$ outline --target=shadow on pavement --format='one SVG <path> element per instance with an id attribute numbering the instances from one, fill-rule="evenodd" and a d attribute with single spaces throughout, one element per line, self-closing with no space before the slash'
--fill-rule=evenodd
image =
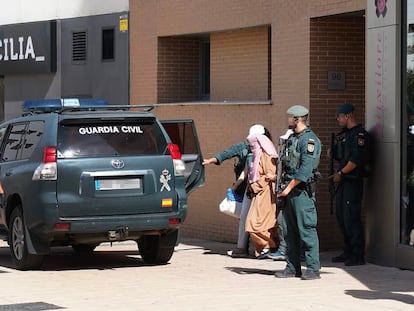
<path id="1" fill-rule="evenodd" d="M 408 270 L 403 270 L 398 268 L 381 266 L 368 263 L 365 265 L 348 267 L 341 263 L 332 263 L 330 259 L 338 253 L 321 253 L 321 262 L 323 267 L 333 267 L 342 269 L 369 288 L 369 290 L 357 290 L 347 289 L 344 293 L 358 299 L 370 300 L 377 299 L 398 301 L 402 303 L 413 305 L 414 303 L 414 297 L 412 293 L 414 292 L 414 271 Z"/>
<path id="2" fill-rule="evenodd" d="M 353 298 L 368 300 L 375 300 L 379 299 L 384 300 L 392 300 L 407 304 L 414 305 L 414 298 L 412 295 L 408 294 L 395 293 L 387 291 L 388 290 L 376 291 L 353 290 L 347 290 L 346 289 L 345 294 L 355 297 Z"/>
<path id="3" fill-rule="evenodd" d="M 269 276 L 274 276 L 275 271 L 274 270 L 258 269 L 245 268 L 235 267 L 227 267 L 228 270 L 242 275 L 245 274 L 259 274 Z"/>
<path id="4" fill-rule="evenodd" d="M 112 250 L 102 250 L 98 248 L 93 253 L 77 253 L 73 251 L 71 247 L 59 247 L 55 248 L 52 248 L 51 254 L 46 256 L 40 270 L 49 271 L 62 271 L 71 270 L 94 269 L 101 270 L 119 268 L 132 267 L 149 266 L 143 262 L 137 251 L 121 249 L 121 250 L 115 248 Z M 0 247 L 0 267 L 15 269 L 10 256 L 9 247 Z"/>
<path id="5" fill-rule="evenodd" d="M 323 269 L 329 267 L 341 269 L 366 286 L 368 290 L 363 290 L 345 289 L 344 294 L 349 295 L 357 299 L 370 300 L 377 299 L 398 301 L 405 304 L 414 305 L 414 271 L 400 269 L 392 267 L 385 267 L 367 263 L 366 265 L 348 267 L 341 263 L 332 263 L 331 258 L 338 254 L 330 252 L 322 252 L 320 255 L 322 269 L 321 270 L 322 282 L 323 280 L 323 274 L 331 273 Z M 204 255 L 213 254 L 226 255 L 227 250 L 232 249 L 234 244 L 216 242 L 193 239 L 183 239 L 183 243 L 197 247 L 201 247 L 205 250 Z M 237 267 L 228 267 L 229 270 L 239 274 L 252 274 L 273 275 L 274 271 L 258 269 L 253 269 Z"/>

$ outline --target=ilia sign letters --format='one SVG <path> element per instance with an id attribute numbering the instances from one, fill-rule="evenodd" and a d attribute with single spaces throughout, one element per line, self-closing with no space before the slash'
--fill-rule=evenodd
<path id="1" fill-rule="evenodd" d="M 56 21 L 46 21 L 40 22 L 12 25 L 0 26 L 0 75 L 14 74 L 43 73 L 56 72 Z"/>

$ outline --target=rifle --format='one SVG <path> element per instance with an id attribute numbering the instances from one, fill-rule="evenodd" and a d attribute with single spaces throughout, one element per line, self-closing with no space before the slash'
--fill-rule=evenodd
<path id="1" fill-rule="evenodd" d="M 331 133 L 330 142 L 330 153 L 329 172 L 329 176 L 333 176 L 334 172 L 334 158 L 335 138 L 335 133 Z M 336 192 L 334 183 L 333 178 L 329 178 L 329 183 L 328 188 L 330 196 L 330 214 L 333 215 L 335 191 Z"/>
<path id="2" fill-rule="evenodd" d="M 282 168 L 283 170 L 282 163 L 282 146 L 284 142 L 282 138 L 279 138 L 278 143 L 278 149 L 277 170 L 276 188 L 275 190 L 276 194 L 277 194 L 283 190 L 281 186 L 282 182 L 281 180 L 282 178 Z M 284 203 L 284 202 L 283 198 L 279 197 L 277 197 L 277 207 L 279 208 L 283 207 Z"/>
<path id="3" fill-rule="evenodd" d="M 278 152 L 277 167 L 277 171 L 276 188 L 275 190 L 276 194 L 282 192 L 285 186 L 282 182 L 283 162 L 282 160 L 285 155 L 286 157 L 287 148 L 286 144 L 287 140 L 292 133 L 292 130 L 288 130 L 283 136 L 279 137 L 278 142 Z M 277 204 L 278 208 L 282 208 L 285 204 L 285 198 L 281 197 L 277 197 Z"/>

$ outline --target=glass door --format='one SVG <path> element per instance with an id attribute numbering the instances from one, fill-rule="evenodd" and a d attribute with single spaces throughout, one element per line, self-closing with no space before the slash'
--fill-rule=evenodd
<path id="1" fill-rule="evenodd" d="M 401 220 L 400 233 L 400 243 L 404 245 L 414 246 L 414 0 L 407 0 L 402 11 L 407 13 L 402 15 L 403 19 L 402 54 L 402 64 L 403 68 L 402 73 L 402 188 Z"/>

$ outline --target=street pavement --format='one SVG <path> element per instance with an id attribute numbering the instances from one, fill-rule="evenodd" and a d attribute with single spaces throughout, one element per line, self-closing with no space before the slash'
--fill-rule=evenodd
<path id="1" fill-rule="evenodd" d="M 172 311 L 177 310 L 294 310 L 348 310 L 414 310 L 414 271 L 405 270 L 368 264 L 361 266 L 351 267 L 329 262 L 334 253 L 321 253 L 321 280 L 304 281 L 298 278 L 278 279 L 274 277 L 275 271 L 284 269 L 285 263 L 270 260 L 244 259 L 234 259 L 227 256 L 226 251 L 232 248 L 231 244 L 195 239 L 182 239 L 176 250 L 170 263 L 162 266 L 150 266 L 143 263 L 137 251 L 137 245 L 133 242 L 102 244 L 94 253 L 80 255 L 73 253 L 70 248 L 57 248 L 47 257 L 41 271 L 20 271 L 13 269 L 6 242 L 0 242 L 0 311 L 9 310 L 164 310 Z"/>

